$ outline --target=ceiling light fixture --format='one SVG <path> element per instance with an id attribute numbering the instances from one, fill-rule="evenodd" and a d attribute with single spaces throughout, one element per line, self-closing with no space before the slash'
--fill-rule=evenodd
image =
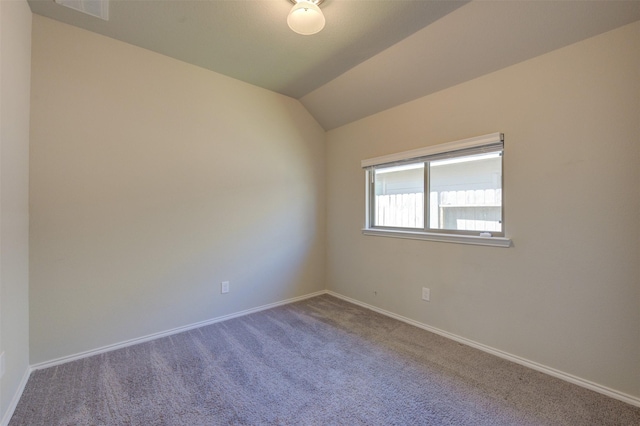
<path id="1" fill-rule="evenodd" d="M 95 17 L 108 21 L 109 19 L 109 0 L 54 0 L 54 2 L 64 6 L 89 15 Z"/>
<path id="2" fill-rule="evenodd" d="M 317 33 L 323 29 L 325 25 L 325 18 L 319 6 L 324 0 L 288 0 L 294 4 L 287 18 L 287 22 L 290 28 L 296 33 L 304 35 L 309 35 Z"/>

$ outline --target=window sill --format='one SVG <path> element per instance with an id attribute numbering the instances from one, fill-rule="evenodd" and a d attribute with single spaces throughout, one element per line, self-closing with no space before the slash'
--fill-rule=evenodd
<path id="1" fill-rule="evenodd" d="M 466 235 L 446 234 L 421 232 L 403 231 L 366 228 L 362 230 L 363 235 L 377 236 L 409 239 L 424 240 L 442 242 L 464 244 L 498 247 L 507 248 L 511 246 L 511 239 L 502 237 L 486 237 Z"/>

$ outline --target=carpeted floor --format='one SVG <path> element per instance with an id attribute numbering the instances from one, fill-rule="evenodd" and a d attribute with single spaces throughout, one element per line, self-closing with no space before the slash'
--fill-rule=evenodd
<path id="1" fill-rule="evenodd" d="M 340 425 L 640 425 L 640 409 L 493 356 L 330 296 L 324 295 L 130 347 L 33 372 L 9 425 L 221 425 L 225 424 Z"/>

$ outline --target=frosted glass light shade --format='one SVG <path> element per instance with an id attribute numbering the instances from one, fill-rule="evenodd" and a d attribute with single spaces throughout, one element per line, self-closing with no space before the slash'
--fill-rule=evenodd
<path id="1" fill-rule="evenodd" d="M 286 21 L 291 29 L 298 34 L 307 35 L 315 34 L 323 29 L 325 25 L 325 18 L 319 7 L 314 3 L 308 0 L 299 0 L 292 8 Z"/>

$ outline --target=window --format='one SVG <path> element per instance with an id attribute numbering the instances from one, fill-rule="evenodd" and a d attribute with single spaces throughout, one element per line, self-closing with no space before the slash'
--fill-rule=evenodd
<path id="1" fill-rule="evenodd" d="M 497 133 L 361 161 L 366 173 L 367 202 L 365 234 L 414 238 L 487 245 L 510 246 L 510 240 L 504 238 L 504 210 L 502 193 L 503 185 L 503 134 Z"/>

